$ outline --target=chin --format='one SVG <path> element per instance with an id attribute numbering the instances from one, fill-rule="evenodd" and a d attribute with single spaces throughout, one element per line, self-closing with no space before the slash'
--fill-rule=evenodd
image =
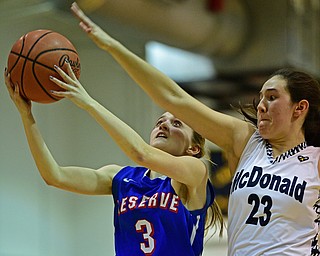
<path id="1" fill-rule="evenodd" d="M 152 145 L 154 147 L 167 153 L 172 155 L 176 155 L 174 150 L 173 150 L 169 147 L 166 145 L 160 143 L 156 143 Z"/>
<path id="2" fill-rule="evenodd" d="M 260 136 L 264 139 L 269 139 L 270 137 L 268 133 L 265 129 L 260 129 L 259 127 L 259 132 Z"/>
<path id="3" fill-rule="evenodd" d="M 150 144 L 151 146 L 161 150 L 166 151 L 165 149 L 166 147 L 163 143 L 159 143 L 155 142 Z"/>

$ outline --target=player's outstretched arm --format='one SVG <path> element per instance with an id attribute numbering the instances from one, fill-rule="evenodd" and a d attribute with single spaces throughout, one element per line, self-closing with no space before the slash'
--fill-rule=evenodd
<path id="1" fill-rule="evenodd" d="M 103 167 L 98 170 L 80 167 L 63 167 L 58 165 L 49 150 L 41 134 L 31 111 L 31 102 L 22 98 L 19 92 L 19 87 L 10 83 L 10 75 L 5 70 L 5 83 L 11 98 L 15 104 L 20 114 L 29 146 L 31 152 L 40 174 L 47 184 L 65 190 L 83 194 L 111 194 L 111 189 L 112 179 L 116 172 L 120 170 L 120 166 L 112 165 Z"/>
<path id="2" fill-rule="evenodd" d="M 217 145 L 227 152 L 230 166 L 235 166 L 249 138 L 255 129 L 249 124 L 237 118 L 220 113 L 211 109 L 192 97 L 171 79 L 136 55 L 130 51 L 120 43 L 105 32 L 83 13 L 75 2 L 71 7 L 72 12 L 80 21 L 80 26 L 87 34 L 98 46 L 112 55 L 113 57 L 136 82 L 158 105 L 167 110 L 187 124 L 203 136 Z"/>
<path id="3" fill-rule="evenodd" d="M 153 147 L 147 143 L 130 127 L 95 100 L 89 96 L 81 84 L 75 76 L 69 64 L 67 66 L 68 74 L 58 67 L 56 67 L 56 70 L 62 78 L 62 80 L 52 77 L 50 79 L 64 90 L 62 91 L 56 91 L 52 92 L 55 96 L 68 98 L 70 100 L 78 106 L 88 112 L 104 129 L 112 138 L 127 156 L 136 163 L 163 174 L 179 182 L 193 187 L 199 185 L 207 174 L 205 166 L 203 164 L 200 160 L 193 157 L 176 157 L 163 151 Z"/>

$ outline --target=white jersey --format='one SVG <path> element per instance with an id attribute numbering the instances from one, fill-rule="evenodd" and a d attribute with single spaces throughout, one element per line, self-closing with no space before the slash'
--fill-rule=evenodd
<path id="1" fill-rule="evenodd" d="M 318 230 L 317 215 L 316 211 L 320 208 L 315 205 L 318 199 L 320 184 L 318 172 L 318 162 L 320 155 L 320 148 L 308 146 L 304 142 L 274 159 L 271 145 L 266 141 L 262 139 L 258 132 L 254 132 L 244 150 L 231 185 L 228 214 L 229 218 L 228 231 L 228 247 L 230 256 L 286 256 L 319 255 L 316 239 Z"/>

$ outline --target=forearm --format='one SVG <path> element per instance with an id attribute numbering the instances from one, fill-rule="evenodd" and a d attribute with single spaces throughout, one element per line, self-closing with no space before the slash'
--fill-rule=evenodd
<path id="1" fill-rule="evenodd" d="M 112 40 L 112 41 L 108 46 L 108 51 L 112 56 L 121 66 L 138 85 L 160 106 L 167 109 L 171 112 L 172 111 L 171 106 L 176 106 L 180 103 L 183 103 L 187 95 L 174 81 L 157 69 L 130 51 L 124 46 L 116 40 Z"/>
<path id="2" fill-rule="evenodd" d="M 34 119 L 31 113 L 30 114 L 22 116 L 22 120 L 30 150 L 41 176 L 48 184 L 52 184 L 56 183 L 59 177 L 59 166 L 54 159 L 51 154 L 45 143 Z"/>
<path id="3" fill-rule="evenodd" d="M 113 57 L 152 99 L 161 107 L 182 120 L 204 137 L 210 140 L 225 150 L 234 150 L 234 131 L 238 131 L 237 127 L 243 127 L 244 133 L 248 132 L 252 134 L 252 130 L 248 129 L 247 123 L 240 120 L 215 111 L 193 97 L 186 92 L 177 84 L 171 79 L 161 72 L 130 51 L 120 43 L 113 39 L 108 41 L 108 47 L 104 49 L 109 52 Z M 237 155 L 241 155 L 242 149 Z"/>
<path id="4" fill-rule="evenodd" d="M 139 164 L 145 153 L 150 146 L 142 139 L 140 135 L 136 133 L 133 129 L 113 114 L 99 103 L 94 100 L 92 100 L 85 110 L 91 115 L 112 138 L 117 144 L 121 149 L 130 159 Z"/>
<path id="5" fill-rule="evenodd" d="M 122 67 L 135 82 L 159 105 L 163 108 L 174 114 L 177 113 L 183 115 L 189 113 L 188 102 L 192 97 L 184 91 L 171 79 L 130 51 L 119 42 L 110 36 L 86 16 L 75 2 L 71 7 L 71 9 L 75 16 L 80 20 L 79 24 L 81 28 L 95 43 L 99 47 L 110 54 Z"/>
<path id="6" fill-rule="evenodd" d="M 61 189 L 81 194 L 94 195 L 111 194 L 112 180 L 114 175 L 121 167 L 113 165 L 107 165 L 97 170 L 90 168 L 74 166 L 63 167 L 59 166 L 53 157 L 45 143 L 33 117 L 31 115 L 27 117 L 25 115 L 22 119 L 30 149 L 40 174 L 47 184 Z"/>

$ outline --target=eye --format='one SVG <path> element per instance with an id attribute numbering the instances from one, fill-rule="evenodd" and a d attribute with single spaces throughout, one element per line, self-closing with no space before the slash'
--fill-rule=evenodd
<path id="1" fill-rule="evenodd" d="M 269 98 L 269 100 L 273 101 L 274 100 L 277 98 L 273 95 L 270 95 Z"/>
<path id="2" fill-rule="evenodd" d="M 176 127 L 181 127 L 182 126 L 182 122 L 178 120 L 174 120 L 173 122 L 173 126 Z"/>
<path id="3" fill-rule="evenodd" d="M 155 125 L 155 127 L 159 127 L 163 122 L 162 120 L 158 120 Z"/>

